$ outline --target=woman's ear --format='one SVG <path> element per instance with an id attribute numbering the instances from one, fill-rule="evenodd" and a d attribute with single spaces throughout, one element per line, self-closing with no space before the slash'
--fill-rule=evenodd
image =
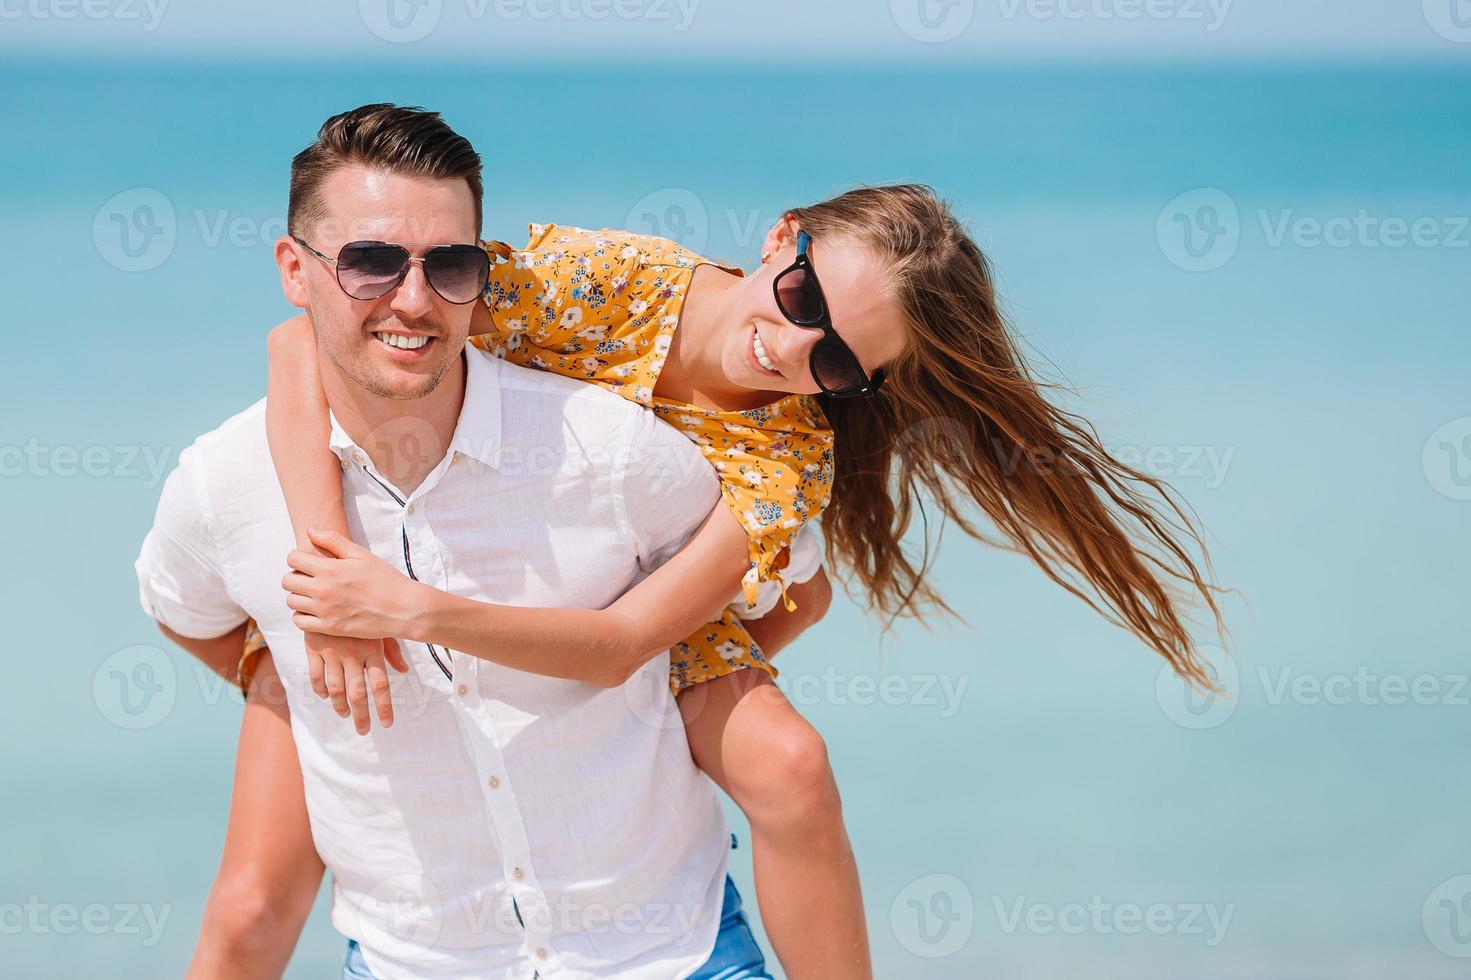
<path id="1" fill-rule="evenodd" d="M 795 245 L 797 233 L 799 229 L 794 217 L 789 212 L 779 220 L 773 226 L 766 235 L 762 248 L 762 262 L 768 262 L 785 248 Z"/>
<path id="2" fill-rule="evenodd" d="M 309 297 L 305 280 L 305 270 L 295 242 L 288 236 L 282 236 L 275 244 L 274 257 L 280 273 L 283 293 L 288 302 L 302 310 L 309 307 Z"/>

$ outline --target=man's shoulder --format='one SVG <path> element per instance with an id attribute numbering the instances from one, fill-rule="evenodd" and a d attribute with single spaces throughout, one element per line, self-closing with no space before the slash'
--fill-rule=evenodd
<path id="1" fill-rule="evenodd" d="M 199 480 L 228 480 L 238 485 L 238 481 L 251 479 L 252 475 L 273 478 L 274 474 L 268 465 L 263 475 L 258 464 L 263 458 L 269 464 L 269 446 L 266 435 L 265 418 L 266 402 L 263 398 L 226 419 L 213 429 L 199 435 L 180 457 L 180 466 L 192 469 Z"/>
<path id="2" fill-rule="evenodd" d="M 477 348 L 470 348 L 472 354 L 496 360 L 504 404 L 508 411 L 540 418 L 559 417 L 566 423 L 608 430 L 624 428 L 636 423 L 644 409 L 635 403 L 612 392 L 597 383 L 581 380 L 499 359 Z"/>

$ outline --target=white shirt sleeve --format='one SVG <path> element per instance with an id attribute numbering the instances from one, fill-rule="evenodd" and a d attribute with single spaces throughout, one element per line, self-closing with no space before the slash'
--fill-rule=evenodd
<path id="1" fill-rule="evenodd" d="M 651 572 L 679 551 L 720 501 L 719 482 L 710 463 L 687 437 L 646 410 L 639 410 L 633 423 L 619 483 L 625 520 L 636 542 L 640 566 Z"/>
<path id="2" fill-rule="evenodd" d="M 791 555 L 787 567 L 780 572 L 788 587 L 811 580 L 822 567 L 823 550 L 816 530 L 809 525 L 804 525 L 798 532 L 791 546 Z M 780 600 L 781 590 L 779 583 L 769 580 L 758 583 L 758 598 L 755 606 L 748 607 L 743 594 L 738 595 L 728 608 L 743 620 L 758 620 L 774 609 Z"/>
<path id="3" fill-rule="evenodd" d="M 178 465 L 165 481 L 152 527 L 145 538 L 135 565 L 143 610 L 161 624 L 186 637 L 204 639 L 221 636 L 240 625 L 248 616 L 227 593 L 221 557 L 209 529 L 208 508 L 201 484 L 199 449 L 197 444 L 182 452 Z"/>

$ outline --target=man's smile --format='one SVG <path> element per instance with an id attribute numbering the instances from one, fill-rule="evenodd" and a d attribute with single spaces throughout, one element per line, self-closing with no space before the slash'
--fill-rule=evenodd
<path id="1" fill-rule="evenodd" d="M 375 331 L 372 335 L 380 345 L 392 351 L 395 356 L 405 359 L 416 359 L 426 355 L 436 338 L 430 336 L 380 331 Z"/>

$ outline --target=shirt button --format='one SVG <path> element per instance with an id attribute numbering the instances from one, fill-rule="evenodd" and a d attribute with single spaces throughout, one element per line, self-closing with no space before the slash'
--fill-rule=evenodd
<path id="1" fill-rule="evenodd" d="M 406 506 L 407 513 L 412 514 L 415 512 L 416 506 L 415 502 L 411 502 Z"/>
<path id="2" fill-rule="evenodd" d="M 342 470 L 346 470 L 350 469 L 351 465 L 350 459 L 344 455 L 340 460 Z"/>
<path id="3" fill-rule="evenodd" d="M 461 683 L 457 688 L 457 692 L 459 696 L 463 697 L 467 695 L 469 690 L 467 684 Z"/>
<path id="4" fill-rule="evenodd" d="M 518 881 L 523 880 L 524 876 L 524 870 L 518 867 L 512 870 L 512 877 Z"/>
<path id="5" fill-rule="evenodd" d="M 492 789 L 496 789 L 500 785 L 500 781 L 497 776 L 491 776 L 487 781 L 488 786 Z"/>
<path id="6" fill-rule="evenodd" d="M 543 948 L 537 948 L 536 953 L 537 957 L 544 960 L 549 956 L 547 949 Z"/>

